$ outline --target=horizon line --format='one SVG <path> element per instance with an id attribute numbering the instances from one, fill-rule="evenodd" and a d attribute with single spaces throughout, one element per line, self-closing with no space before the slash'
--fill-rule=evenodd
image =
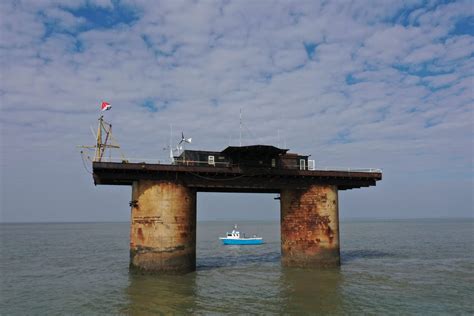
<path id="1" fill-rule="evenodd" d="M 366 220 L 379 221 L 395 221 L 418 220 L 444 220 L 442 219 L 461 220 L 466 219 L 470 220 L 474 220 L 474 216 L 456 216 L 452 217 L 450 216 L 439 216 L 437 217 L 399 217 L 401 218 L 389 217 L 385 218 L 383 217 L 351 217 L 340 219 L 340 222 L 353 221 L 362 221 Z M 79 224 L 122 223 L 130 223 L 130 221 L 115 220 L 117 221 L 95 220 L 97 221 L 0 221 L 0 225 L 7 224 Z M 197 220 L 196 223 L 203 222 L 230 222 L 234 221 L 241 222 L 279 222 L 281 219 L 257 219 L 253 220 L 249 219 L 207 219 L 203 220 Z"/>

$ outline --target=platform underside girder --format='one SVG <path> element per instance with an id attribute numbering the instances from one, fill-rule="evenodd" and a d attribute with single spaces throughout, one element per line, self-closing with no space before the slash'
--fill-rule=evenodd
<path id="1" fill-rule="evenodd" d="M 340 190 L 344 190 L 364 187 L 375 186 L 377 181 L 381 180 L 383 174 L 375 172 L 335 171 L 317 170 L 313 171 L 303 170 L 265 169 L 261 168 L 257 169 L 235 167 L 231 168 L 182 166 L 156 164 L 95 162 L 92 167 L 95 185 L 132 185 L 133 181 L 141 180 L 166 181 L 175 181 L 183 184 L 200 192 L 244 192 L 267 193 L 277 193 L 284 189 L 303 189 L 315 185 L 335 185 Z"/>

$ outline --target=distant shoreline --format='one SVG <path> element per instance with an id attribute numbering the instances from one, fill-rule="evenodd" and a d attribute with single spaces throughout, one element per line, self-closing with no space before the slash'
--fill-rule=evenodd
<path id="1" fill-rule="evenodd" d="M 351 222 L 385 222 L 390 221 L 395 222 L 418 221 L 440 221 L 449 220 L 456 221 L 463 220 L 474 221 L 474 217 L 439 217 L 417 218 L 375 218 L 367 217 L 361 218 L 356 217 L 352 218 L 345 218 L 340 220 L 340 223 Z M 0 225 L 7 225 L 30 224 L 115 224 L 113 223 L 122 224 L 129 224 L 131 221 L 46 221 L 28 222 L 17 221 L 13 222 L 0 222 Z M 278 220 L 272 219 L 268 220 L 260 219 L 255 220 L 241 219 L 213 219 L 211 220 L 198 220 L 197 223 L 227 222 L 244 223 L 254 222 L 276 223 L 280 221 L 278 218 Z"/>

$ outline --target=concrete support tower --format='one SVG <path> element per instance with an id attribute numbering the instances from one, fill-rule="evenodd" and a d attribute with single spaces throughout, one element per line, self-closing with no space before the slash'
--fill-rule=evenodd
<path id="1" fill-rule="evenodd" d="M 133 182 L 131 208 L 130 267 L 134 270 L 151 273 L 183 273 L 194 271 L 196 266 L 196 191 L 183 185 L 169 181 L 138 180 Z"/>
<path id="2" fill-rule="evenodd" d="M 281 189 L 281 244 L 282 262 L 283 266 L 292 267 L 336 267 L 340 265 L 339 230 L 338 203 L 338 188 L 333 185 L 313 185 L 308 188 L 300 190 L 294 189 Z"/>

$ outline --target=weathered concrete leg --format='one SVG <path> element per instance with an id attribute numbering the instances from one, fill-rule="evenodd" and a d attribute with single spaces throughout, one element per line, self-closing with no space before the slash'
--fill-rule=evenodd
<path id="1" fill-rule="evenodd" d="M 340 265 L 339 232 L 338 205 L 338 191 L 336 186 L 324 185 L 314 185 L 307 189 L 303 190 L 281 190 L 281 240 L 282 262 L 283 266 L 292 267 L 335 267 Z"/>
<path id="2" fill-rule="evenodd" d="M 186 273 L 195 270 L 196 254 L 196 191 L 174 182 L 141 180 L 133 183 L 132 196 L 130 250 L 130 267 L 144 272 L 157 273 Z"/>

